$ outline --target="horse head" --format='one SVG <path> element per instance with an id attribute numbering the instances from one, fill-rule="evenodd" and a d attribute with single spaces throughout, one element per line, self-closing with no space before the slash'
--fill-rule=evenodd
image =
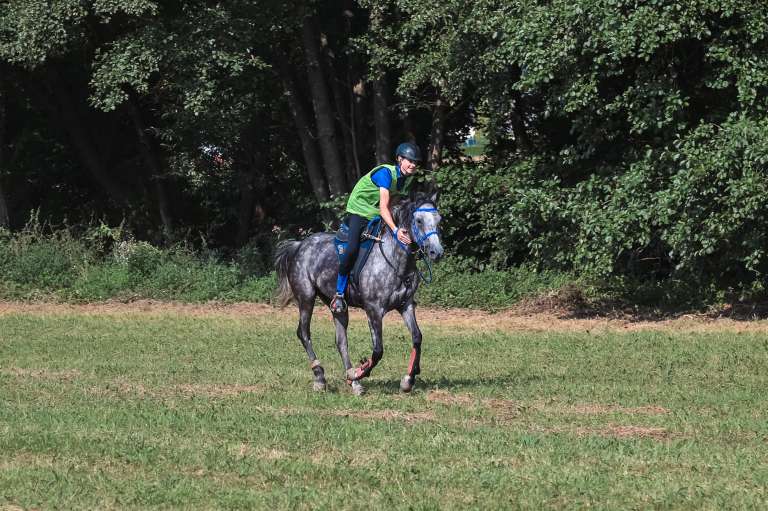
<path id="1" fill-rule="evenodd" d="M 393 215 L 397 224 L 408 230 L 412 239 L 423 253 L 433 261 L 437 261 L 443 256 L 444 250 L 441 243 L 439 225 L 441 218 L 437 206 L 437 192 L 432 194 L 416 193 L 403 200 L 394 208 Z"/>

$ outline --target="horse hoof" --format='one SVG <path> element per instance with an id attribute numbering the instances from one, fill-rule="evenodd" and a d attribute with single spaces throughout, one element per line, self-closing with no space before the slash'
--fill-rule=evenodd
<path id="1" fill-rule="evenodd" d="M 351 383 L 352 393 L 357 396 L 362 396 L 365 392 L 365 390 L 362 384 L 357 381 L 354 381 Z"/>
<path id="2" fill-rule="evenodd" d="M 408 375 L 406 375 L 401 379 L 400 386 L 400 390 L 404 393 L 409 393 L 413 388 L 415 383 L 415 379 Z"/>
<path id="3" fill-rule="evenodd" d="M 358 379 L 356 376 L 356 370 L 354 367 L 346 370 L 346 375 L 348 380 L 354 381 Z"/>
<path id="4" fill-rule="evenodd" d="M 313 390 L 317 392 L 323 392 L 327 390 L 327 386 L 325 382 L 319 382 L 315 381 L 313 384 Z"/>

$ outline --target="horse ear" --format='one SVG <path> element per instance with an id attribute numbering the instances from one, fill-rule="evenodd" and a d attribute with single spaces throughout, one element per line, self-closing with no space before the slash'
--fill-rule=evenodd
<path id="1" fill-rule="evenodd" d="M 429 201 L 436 205 L 437 205 L 439 197 L 439 190 L 435 189 L 434 189 L 430 195 L 429 197 Z"/>

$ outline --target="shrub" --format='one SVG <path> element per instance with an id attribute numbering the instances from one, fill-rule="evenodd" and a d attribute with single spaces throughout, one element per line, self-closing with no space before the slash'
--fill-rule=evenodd
<path id="1" fill-rule="evenodd" d="M 0 238 L 0 272 L 5 280 L 30 291 L 50 291 L 69 288 L 82 271 L 92 263 L 94 258 L 82 241 L 73 237 L 68 229 L 55 230 L 49 234 L 44 233 L 46 229 L 38 220 L 34 213 L 26 227 L 16 234 L 11 234 L 6 231 Z"/>

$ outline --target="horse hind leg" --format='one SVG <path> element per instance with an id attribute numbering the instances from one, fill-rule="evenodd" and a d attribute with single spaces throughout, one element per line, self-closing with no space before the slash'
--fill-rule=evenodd
<path id="1" fill-rule="evenodd" d="M 297 336 L 301 342 L 308 356 L 311 370 L 313 371 L 314 377 L 313 389 L 316 391 L 324 391 L 327 387 L 323 368 L 313 349 L 310 333 L 310 326 L 314 305 L 314 299 L 310 300 L 303 300 L 299 302 L 299 324 L 297 330 Z"/>
<path id="2" fill-rule="evenodd" d="M 348 349 L 348 339 L 347 332 L 349 317 L 347 311 L 333 315 L 336 331 L 336 342 L 338 351 L 341 357 L 347 379 L 347 383 L 351 386 L 352 392 L 356 395 L 361 395 L 366 391 L 360 382 L 349 378 L 349 372 L 353 371 Z"/>

